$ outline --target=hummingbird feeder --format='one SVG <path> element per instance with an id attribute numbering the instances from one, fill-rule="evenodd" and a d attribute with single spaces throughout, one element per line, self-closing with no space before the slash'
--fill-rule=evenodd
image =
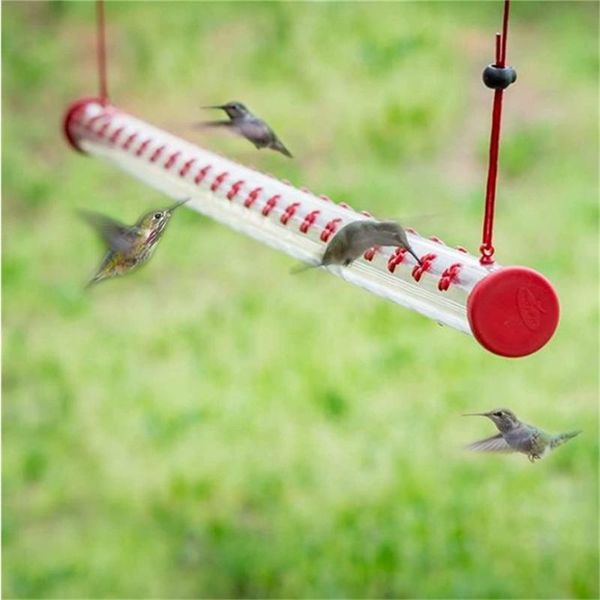
<path id="1" fill-rule="evenodd" d="M 68 108 L 64 120 L 64 132 L 69 143 L 78 151 L 103 158 L 173 198 L 190 197 L 187 206 L 298 259 L 315 263 L 320 259 L 327 244 L 340 228 L 352 221 L 371 218 L 369 213 L 356 211 L 344 203 L 338 204 L 210 152 L 126 113 L 112 104 L 107 95 L 103 2 L 98 0 L 98 58 L 100 86 L 100 97 L 78 99 Z M 512 357 L 529 355 L 544 346 L 552 336 L 558 323 L 559 305 L 557 294 L 548 280 L 538 272 L 522 266 L 501 267 L 495 263 L 492 236 L 503 90 L 516 80 L 516 73 L 506 62 L 506 52 L 509 0 L 505 0 L 502 34 L 496 34 L 496 60 L 483 71 L 484 84 L 494 91 L 483 236 L 479 257 L 469 254 L 463 247 L 451 248 L 436 237 L 426 238 L 407 227 L 408 241 L 420 259 L 420 265 L 403 248 L 371 248 L 349 267 L 330 266 L 329 271 L 347 281 L 443 324 L 474 336 L 483 347 L 498 355 Z"/>

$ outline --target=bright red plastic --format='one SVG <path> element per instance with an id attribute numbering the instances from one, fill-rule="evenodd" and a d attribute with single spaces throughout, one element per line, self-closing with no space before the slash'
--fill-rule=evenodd
<path id="1" fill-rule="evenodd" d="M 522 357 L 533 353 L 545 345 L 552 337 L 558 324 L 560 310 L 558 297 L 550 282 L 542 275 L 529 268 L 517 266 L 505 267 L 493 272 L 478 283 L 470 293 L 467 303 L 467 315 L 474 337 L 488 350 L 496 354 L 507 357 Z"/>
<path id="2" fill-rule="evenodd" d="M 98 104 L 102 104 L 102 99 L 95 97 L 85 97 L 77 100 L 68 107 L 63 120 L 63 132 L 70 145 L 78 152 L 85 153 L 79 146 L 76 140 L 70 130 L 70 126 L 71 122 L 79 111 L 83 110 L 86 105 L 91 103 Z"/>

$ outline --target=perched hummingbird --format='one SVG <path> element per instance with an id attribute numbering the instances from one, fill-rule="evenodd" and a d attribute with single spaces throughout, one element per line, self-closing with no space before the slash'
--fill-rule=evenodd
<path id="1" fill-rule="evenodd" d="M 531 462 L 542 458 L 550 451 L 581 433 L 581 431 L 572 431 L 555 435 L 549 434 L 533 426 L 521 422 L 510 409 L 502 408 L 483 413 L 471 413 L 463 416 L 486 416 L 492 420 L 500 432 L 496 435 L 470 444 L 466 448 L 474 451 L 491 452 L 519 452 L 527 455 Z"/>
<path id="2" fill-rule="evenodd" d="M 224 127 L 234 131 L 241 135 L 251 142 L 258 149 L 265 148 L 270 148 L 292 158 L 292 155 L 279 139 L 272 129 L 268 126 L 266 122 L 251 113 L 245 105 L 237 101 L 233 101 L 222 105 L 218 105 L 203 107 L 210 109 L 221 109 L 225 111 L 230 120 L 210 121 L 199 123 L 198 126 L 203 127 Z"/>
<path id="3" fill-rule="evenodd" d="M 96 274 L 88 283 L 88 287 L 103 280 L 126 274 L 136 269 L 148 261 L 152 255 L 175 209 L 189 200 L 188 198 L 174 204 L 169 208 L 151 211 L 145 214 L 132 226 L 125 225 L 109 217 L 91 211 L 81 211 L 83 218 L 89 222 L 109 248 Z"/>
<path id="4" fill-rule="evenodd" d="M 358 220 L 348 224 L 338 231 L 327 246 L 320 262 L 314 265 L 304 265 L 292 272 L 296 273 L 311 268 L 332 265 L 348 266 L 368 249 L 374 246 L 399 246 L 405 249 L 414 257 L 418 264 L 422 263 L 409 244 L 405 231 L 398 223 L 391 221 Z"/>

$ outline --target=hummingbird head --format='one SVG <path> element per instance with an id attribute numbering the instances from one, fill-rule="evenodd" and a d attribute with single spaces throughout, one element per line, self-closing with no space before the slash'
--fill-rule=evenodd
<path id="1" fill-rule="evenodd" d="M 405 230 L 399 226 L 398 228 L 398 232 L 400 243 L 399 245 L 403 248 L 414 258 L 418 265 L 422 265 L 422 261 L 417 255 L 411 246 L 408 240 Z"/>
<path id="2" fill-rule="evenodd" d="M 216 108 L 224 110 L 231 119 L 239 118 L 244 116 L 248 114 L 249 112 L 246 106 L 240 102 L 236 101 L 232 101 L 222 105 L 209 106 L 205 108 Z"/>
<path id="3" fill-rule="evenodd" d="M 171 217 L 174 210 L 188 201 L 191 198 L 186 198 L 165 209 L 154 210 L 147 213 L 141 217 L 136 225 L 140 229 L 148 232 L 147 242 L 150 243 L 157 241 Z"/>
<path id="4" fill-rule="evenodd" d="M 519 421 L 514 413 L 510 410 L 506 408 L 499 408 L 488 412 L 482 413 L 469 413 L 464 416 L 485 416 L 491 419 L 500 431 L 503 432 L 509 431 L 518 425 L 519 425 Z"/>

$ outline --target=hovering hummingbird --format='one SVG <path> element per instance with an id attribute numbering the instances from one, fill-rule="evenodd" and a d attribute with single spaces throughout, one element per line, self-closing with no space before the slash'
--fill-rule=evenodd
<path id="1" fill-rule="evenodd" d="M 327 246 L 320 262 L 314 265 L 304 265 L 292 272 L 300 272 L 310 268 L 332 265 L 348 266 L 368 249 L 374 246 L 399 246 L 405 249 L 414 257 L 418 264 L 422 263 L 409 244 L 405 231 L 398 223 L 391 221 L 358 220 L 348 224 L 338 231 Z"/>
<path id="2" fill-rule="evenodd" d="M 531 425 L 526 424 L 520 421 L 511 410 L 504 408 L 482 413 L 470 413 L 463 416 L 486 416 L 492 420 L 500 432 L 496 435 L 470 444 L 466 448 L 474 451 L 491 452 L 519 452 L 527 455 L 531 462 L 544 457 L 547 453 L 578 435 L 582 431 L 572 431 L 555 435 L 549 434 Z"/>
<path id="3" fill-rule="evenodd" d="M 132 226 L 125 225 L 109 217 L 90 211 L 80 211 L 83 217 L 98 233 L 108 248 L 107 252 L 96 274 L 89 282 L 87 287 L 106 279 L 126 274 L 136 269 L 148 261 L 152 255 L 161 238 L 174 210 L 190 199 L 186 198 L 165 209 L 154 210 L 145 214 Z"/>
<path id="4" fill-rule="evenodd" d="M 237 101 L 233 101 L 222 105 L 206 106 L 207 109 L 221 109 L 225 111 L 230 120 L 208 121 L 197 124 L 201 127 L 224 127 L 236 132 L 251 142 L 258 149 L 265 148 L 270 148 L 292 158 L 292 155 L 279 139 L 272 129 L 268 126 L 266 122 L 251 113 L 245 105 Z"/>

